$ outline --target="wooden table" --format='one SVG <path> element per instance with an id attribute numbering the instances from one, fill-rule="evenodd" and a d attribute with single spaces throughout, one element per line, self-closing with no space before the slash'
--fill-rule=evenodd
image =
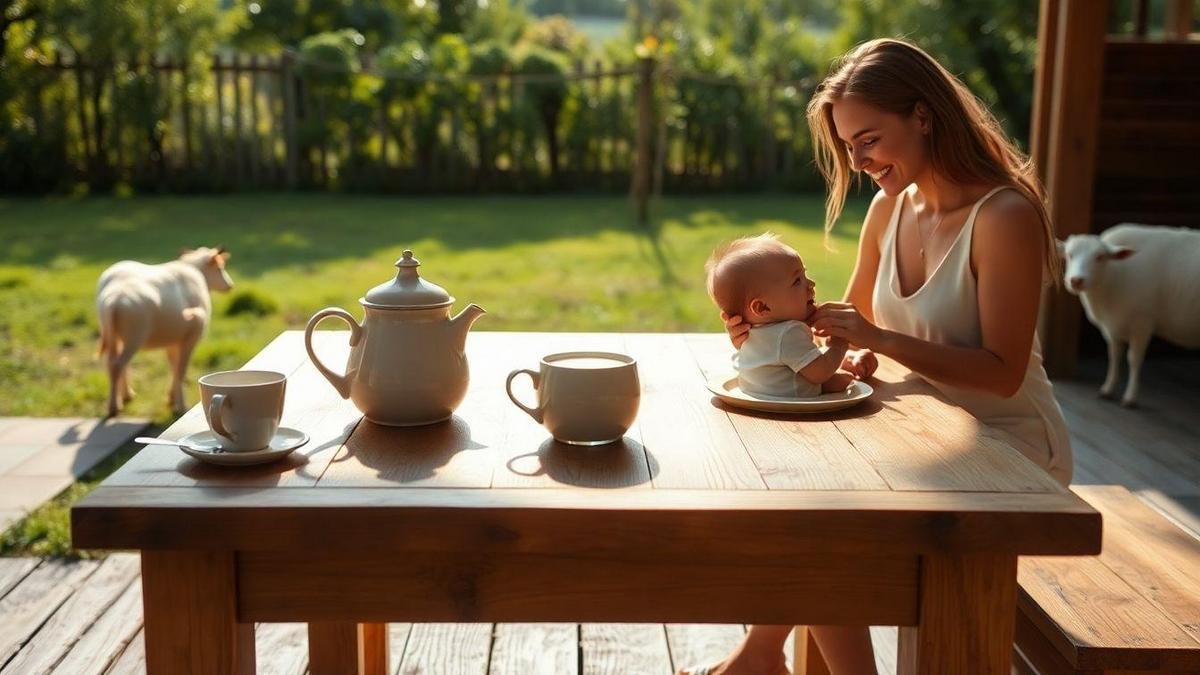
<path id="1" fill-rule="evenodd" d="M 731 348 L 722 335 L 501 333 L 472 332 L 467 343 L 473 379 L 468 396 L 450 423 L 398 430 L 363 422 L 351 402 L 341 400 L 305 357 L 300 332 L 286 332 L 246 365 L 290 374 L 283 424 L 308 431 L 313 441 L 282 463 L 237 471 L 203 465 L 166 446 L 145 448 L 72 510 L 74 544 L 79 548 L 138 549 L 142 555 L 147 666 L 151 673 L 238 673 L 254 671 L 253 623 L 308 621 L 312 672 L 381 673 L 387 658 L 384 622 L 678 622 L 900 625 L 899 672 L 1009 674 L 1014 618 L 1017 555 L 1091 555 L 1100 551 L 1101 516 L 969 415 L 942 400 L 932 388 L 885 360 L 870 401 L 843 413 L 791 418 L 727 410 L 705 390 L 705 368 L 726 369 Z M 621 444 L 595 449 L 563 447 L 506 399 L 504 375 L 554 351 L 594 348 L 621 351 L 637 358 L 644 392 L 638 421 Z M 319 332 L 317 349 L 332 363 L 345 362 L 347 333 Z M 164 433 L 175 438 L 205 427 L 197 406 Z"/>

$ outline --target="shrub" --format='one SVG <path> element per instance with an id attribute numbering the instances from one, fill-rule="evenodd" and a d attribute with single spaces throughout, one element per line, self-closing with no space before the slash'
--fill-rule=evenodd
<path id="1" fill-rule="evenodd" d="M 234 292 L 225 313 L 228 317 L 244 314 L 249 314 L 260 317 L 276 313 L 279 309 L 278 302 L 266 293 L 255 289 L 245 289 Z"/>

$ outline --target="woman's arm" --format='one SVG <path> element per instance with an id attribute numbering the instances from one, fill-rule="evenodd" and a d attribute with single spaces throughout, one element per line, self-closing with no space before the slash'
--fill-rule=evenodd
<path id="1" fill-rule="evenodd" d="M 984 391 L 1007 397 L 1015 393 L 1023 382 L 1030 355 L 1040 298 L 1043 264 L 1043 231 L 1036 211 L 1022 196 L 1007 190 L 989 201 L 977 216 L 972 248 L 972 262 L 976 273 L 982 340 L 980 349 L 938 344 L 876 327 L 848 306 L 829 307 L 814 324 L 815 332 L 845 337 L 892 358 L 923 376 L 954 386 Z"/>

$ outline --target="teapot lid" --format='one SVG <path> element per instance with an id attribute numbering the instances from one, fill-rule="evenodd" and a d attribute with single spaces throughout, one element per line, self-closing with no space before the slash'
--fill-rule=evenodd
<path id="1" fill-rule="evenodd" d="M 406 249 L 395 265 L 399 270 L 395 279 L 372 288 L 360 302 L 367 307 L 387 309 L 425 309 L 451 305 L 454 299 L 441 287 L 422 279 L 417 272 L 420 263 L 413 255 L 412 250 Z"/>

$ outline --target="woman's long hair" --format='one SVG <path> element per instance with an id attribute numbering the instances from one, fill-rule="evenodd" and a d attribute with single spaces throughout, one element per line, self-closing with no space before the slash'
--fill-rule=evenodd
<path id="1" fill-rule="evenodd" d="M 1045 259 L 1051 279 L 1057 284 L 1061 269 L 1052 227 L 1046 207 L 1046 195 L 1032 161 L 1007 137 L 988 108 L 971 93 L 964 84 L 919 47 L 898 39 L 877 39 L 861 44 L 838 60 L 832 73 L 818 86 L 806 112 L 813 139 L 817 165 L 827 184 L 825 231 L 829 234 L 843 209 L 853 171 L 841 140 L 837 136 L 832 116 L 832 104 L 851 94 L 886 112 L 907 116 L 913 113 L 918 102 L 926 105 L 930 119 L 930 156 L 934 172 L 958 184 L 1008 185 L 1019 191 L 1037 210 L 1045 232 Z"/>

